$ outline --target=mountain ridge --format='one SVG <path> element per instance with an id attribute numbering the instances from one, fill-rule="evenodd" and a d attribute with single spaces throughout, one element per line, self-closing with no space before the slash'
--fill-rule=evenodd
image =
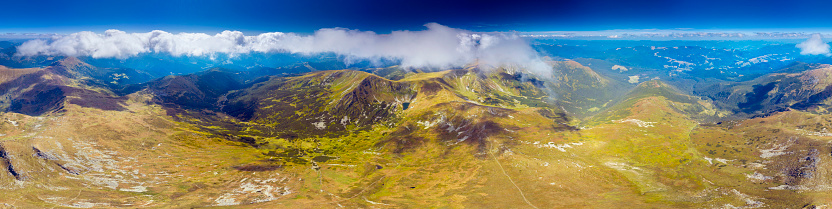
<path id="1" fill-rule="evenodd" d="M 787 108 L 765 115 L 736 115 L 743 110 L 688 91 L 663 78 L 632 83 L 624 79 L 629 71 L 598 70 L 610 63 L 567 60 L 550 61 L 554 78 L 544 78 L 520 68 L 479 66 L 476 62 L 462 68 L 439 71 L 409 71 L 398 66 L 322 70 L 307 63 L 284 68 L 260 68 L 247 71 L 214 67 L 196 73 L 164 76 L 138 83 L 122 82 L 106 84 L 115 69 L 99 68 L 70 57 L 43 68 L 23 69 L 1 68 L 0 88 L 11 107 L 0 115 L 0 183 L 14 193 L 0 198 L 0 202 L 19 200 L 16 205 L 30 207 L 67 207 L 88 203 L 98 207 L 195 207 L 236 205 L 246 207 L 515 207 L 522 206 L 585 207 L 589 204 L 601 207 L 788 207 L 796 204 L 823 204 L 829 156 L 818 154 L 828 152 L 828 114 L 822 114 L 832 68 L 813 66 L 800 71 L 801 65 L 732 86 L 714 86 L 718 90 L 738 89 L 733 97 L 749 97 L 756 85 L 774 82 L 774 88 L 794 90 L 793 107 L 805 102 L 812 108 Z M 778 102 L 761 104 L 763 107 L 777 106 Z M 82 185 L 85 192 L 74 191 Z"/>

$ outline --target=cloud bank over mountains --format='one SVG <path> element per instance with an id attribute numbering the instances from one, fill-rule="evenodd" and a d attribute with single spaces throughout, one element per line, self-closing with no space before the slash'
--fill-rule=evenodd
<path id="1" fill-rule="evenodd" d="M 830 52 L 830 45 L 823 41 L 821 34 L 814 34 L 811 38 L 807 39 L 807 40 L 796 45 L 796 47 L 801 50 L 800 55 L 825 55 L 829 56 L 832 55 Z"/>
<path id="2" fill-rule="evenodd" d="M 377 34 L 371 31 L 364 31 L 335 28 L 320 29 L 312 35 L 304 35 L 276 32 L 247 36 L 238 31 L 226 31 L 213 35 L 201 33 L 182 33 L 174 34 L 157 30 L 146 33 L 128 33 L 117 30 L 108 30 L 102 34 L 90 32 L 80 32 L 62 36 L 56 36 L 49 40 L 40 39 L 28 41 L 18 47 L 18 56 L 56 55 L 71 56 L 89 56 L 95 58 L 117 58 L 122 59 L 138 56 L 143 53 L 168 53 L 174 56 L 202 56 L 220 53 L 235 55 L 257 52 L 279 52 L 309 54 L 332 52 L 343 56 L 348 60 L 357 59 L 377 60 L 388 59 L 400 61 L 403 67 L 424 68 L 446 68 L 459 67 L 475 62 L 492 66 L 509 65 L 524 67 L 538 74 L 551 75 L 551 70 L 538 56 L 536 51 L 523 39 L 518 36 L 509 34 L 491 34 L 477 33 L 445 26 L 435 23 L 429 23 L 426 30 L 418 31 L 394 31 L 389 34 Z"/>

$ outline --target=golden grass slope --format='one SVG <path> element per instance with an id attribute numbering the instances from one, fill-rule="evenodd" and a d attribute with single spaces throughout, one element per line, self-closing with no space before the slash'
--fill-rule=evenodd
<path id="1" fill-rule="evenodd" d="M 699 208 L 765 207 L 786 208 L 829 205 L 829 140 L 832 136 L 826 129 L 832 122 L 829 116 L 794 110 L 766 117 L 716 124 L 703 122 L 703 118 L 719 113 L 710 103 L 679 93 L 659 81 L 645 82 L 620 103 L 614 104 L 597 117 L 591 118 L 579 130 L 565 124 L 569 122 L 560 111 L 547 106 L 534 82 L 510 79 L 501 74 L 479 74 L 473 69 L 421 74 L 409 74 L 397 82 L 358 71 L 324 71 L 284 79 L 273 88 L 264 85 L 261 91 L 299 89 L 310 83 L 318 83 L 327 94 L 305 96 L 325 101 L 320 109 L 336 108 L 343 97 L 362 88 L 354 84 L 371 80 L 371 96 L 397 105 L 392 117 L 362 129 L 348 129 L 343 134 L 291 138 L 254 131 L 258 121 L 242 121 L 222 116 L 226 122 L 253 128 L 239 132 L 256 138 L 257 146 L 231 140 L 217 130 L 226 129 L 204 118 L 169 114 L 164 107 L 150 103 L 150 94 L 134 93 L 124 103 L 125 111 L 109 111 L 67 104 L 64 111 L 36 117 L 4 112 L 0 121 L 0 157 L 0 205 L 22 208 L 67 207 L 182 208 L 218 206 L 252 208 Z M 399 93 L 378 90 L 399 84 L 414 92 L 405 110 Z"/>

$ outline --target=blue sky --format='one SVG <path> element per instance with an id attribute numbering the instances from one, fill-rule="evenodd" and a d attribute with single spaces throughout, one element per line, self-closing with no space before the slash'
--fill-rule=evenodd
<path id="1" fill-rule="evenodd" d="M 408 1 L 381 0 L 333 1 L 314 0 L 296 1 L 276 1 L 242 0 L 229 1 L 207 0 L 197 1 L 173 0 L 112 1 L 18 0 L 1 2 L 4 8 L 0 25 L 0 32 L 69 33 L 80 31 L 103 31 L 107 29 L 118 29 L 130 32 L 144 32 L 157 29 L 173 32 L 199 32 L 214 33 L 224 30 L 237 30 L 249 33 L 277 31 L 287 32 L 310 33 L 320 28 L 339 27 L 388 33 L 393 30 L 421 30 L 426 22 L 436 22 L 451 27 L 477 31 L 588 31 L 622 29 L 659 29 L 692 28 L 698 30 L 774 30 L 810 32 L 816 30 L 828 30 L 832 21 L 832 1 L 773 1 L 757 0 L 686 1 L 656 0 L 641 1 L 585 0 L 563 1 L 496 1 L 492 0 L 470 1 L 438 0 Z"/>

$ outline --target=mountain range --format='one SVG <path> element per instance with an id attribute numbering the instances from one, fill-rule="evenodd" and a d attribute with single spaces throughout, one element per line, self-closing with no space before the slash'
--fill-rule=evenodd
<path id="1" fill-rule="evenodd" d="M 257 54 L 227 59 L 149 54 L 124 60 L 53 56 L 18 57 L 13 42 L 0 42 L 0 191 L 0 206 L 30 208 L 60 207 L 189 208 L 212 206 L 314 208 L 338 207 L 407 208 L 439 207 L 460 208 L 815 208 L 832 203 L 832 156 L 829 109 L 832 105 L 832 60 L 824 56 L 800 56 L 794 46 L 780 42 L 703 42 L 589 41 L 539 39 L 533 42 L 553 74 L 548 77 L 514 66 L 493 66 L 477 63 L 445 70 L 412 69 L 393 63 L 358 62 L 347 65 L 336 55 Z"/>

